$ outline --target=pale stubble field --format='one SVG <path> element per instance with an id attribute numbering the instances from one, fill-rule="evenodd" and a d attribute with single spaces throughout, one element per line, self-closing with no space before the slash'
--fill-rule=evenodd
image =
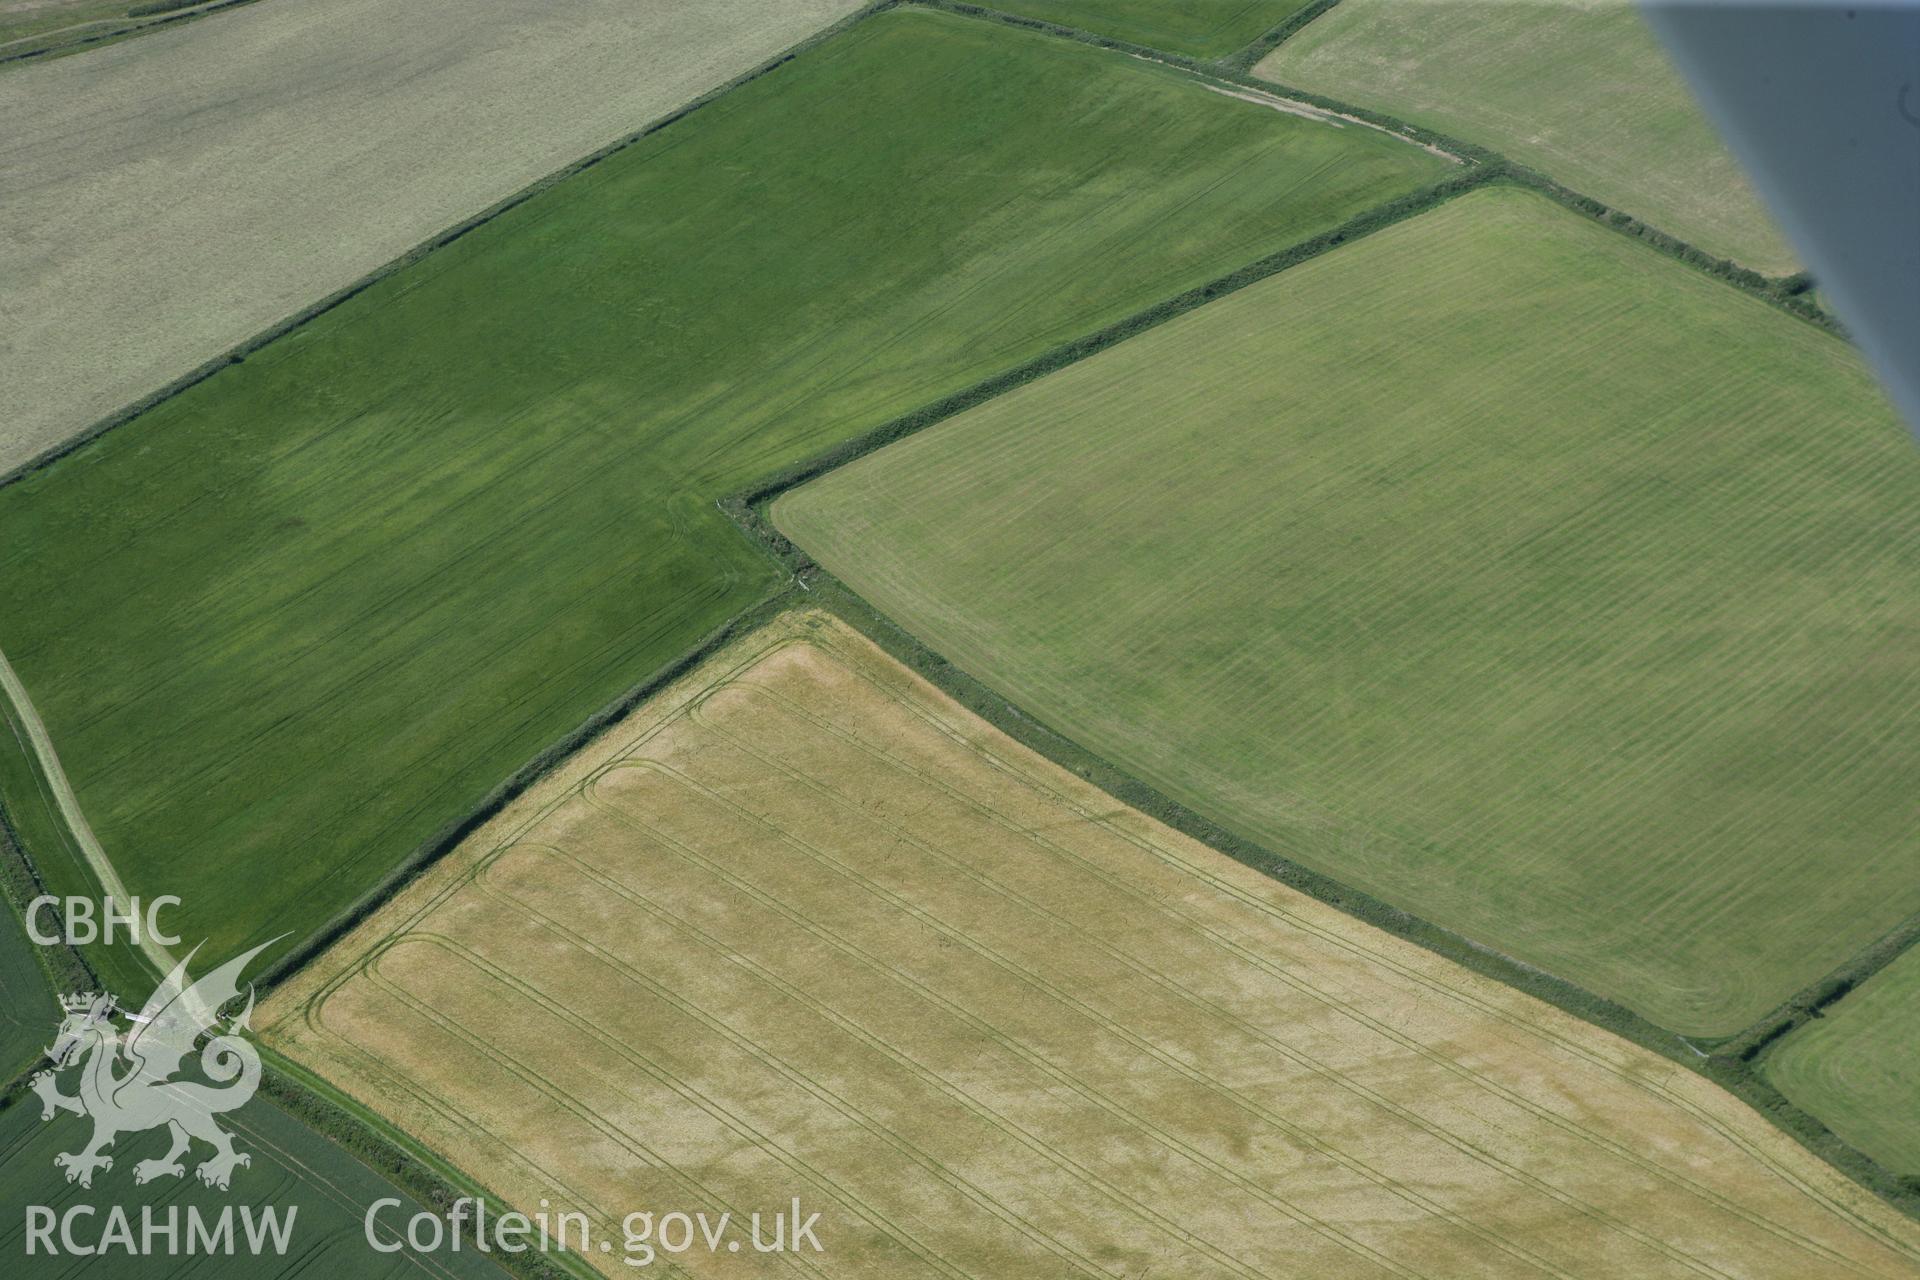
<path id="1" fill-rule="evenodd" d="M 441 0 L 269 0 L 75 57 L 0 71 L 0 396 L 0 475 L 189 372 L 488 206 L 754 67 L 860 6 L 855 0 Z"/>

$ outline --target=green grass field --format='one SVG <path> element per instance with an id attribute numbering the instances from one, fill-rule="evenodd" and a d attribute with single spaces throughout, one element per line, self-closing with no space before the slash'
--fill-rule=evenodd
<path id="1" fill-rule="evenodd" d="M 1846 344 L 1530 192 L 1501 187 L 1475 193 L 1262 282 L 827 475 L 775 504 L 778 525 L 867 599 L 1017 706 L 1244 836 L 1690 1034 L 1733 1033 L 1920 906 L 1910 783 L 1919 764 L 1920 456 Z"/>
<path id="2" fill-rule="evenodd" d="M 1920 1176 L 1920 1024 L 1920 951 L 1910 950 L 1816 1019 L 1796 1030 L 1763 1059 L 1765 1075 L 1788 1097 L 1850 1143 L 1896 1173 Z"/>
<path id="3" fill-rule="evenodd" d="M 0 644 L 35 699 L 93 827 L 134 894 L 179 894 L 184 937 L 211 936 L 210 956 L 283 931 L 303 936 L 344 908 L 536 754 L 780 583 L 776 570 L 715 507 L 715 499 L 756 477 L 1433 179 L 1446 164 L 1375 131 L 1333 128 L 1215 93 L 1183 74 L 1105 50 L 945 14 L 908 10 L 876 17 L 497 219 L 71 457 L 0 492 Z M 40 855 L 45 874 L 72 887 L 79 870 L 56 850 Z"/>
<path id="4" fill-rule="evenodd" d="M 1344 0 L 1260 61 L 1255 74 L 1371 108 L 1490 147 L 1710 252 L 1774 275 L 1796 270 L 1795 259 L 1755 193 L 1634 7 L 1605 0 L 1517 3 L 1500 0 Z"/>
<path id="5" fill-rule="evenodd" d="M 38 1101 L 32 1098 L 0 1111 L 0 1200 L 10 1208 L 0 1223 L 0 1254 L 16 1259 L 8 1273 L 10 1277 L 141 1277 L 149 1280 L 306 1277 L 349 1277 L 354 1280 L 505 1280 L 506 1273 L 475 1250 L 377 1253 L 366 1242 L 363 1219 L 369 1204 L 384 1196 L 402 1200 L 403 1207 L 383 1209 L 379 1221 L 383 1243 L 401 1243 L 386 1224 L 403 1225 L 420 1206 L 356 1160 L 277 1107 L 259 1098 L 221 1119 L 252 1163 L 236 1171 L 228 1193 L 204 1187 L 191 1174 L 135 1185 L 131 1168 L 139 1160 L 165 1152 L 165 1132 L 123 1136 L 114 1146 L 114 1168 L 96 1174 L 91 1190 L 67 1182 L 53 1155 L 83 1146 L 90 1127 L 68 1113 L 42 1123 Z M 232 1256 L 167 1256 L 165 1238 L 157 1238 L 154 1256 L 132 1258 L 118 1248 L 94 1257 L 26 1255 L 26 1205 L 47 1206 L 60 1216 L 76 1203 L 95 1206 L 95 1215 L 75 1218 L 75 1232 L 81 1244 L 98 1243 L 111 1207 L 120 1205 L 129 1216 L 138 1246 L 142 1206 L 179 1207 L 183 1246 L 189 1205 L 212 1222 L 227 1205 L 235 1208 L 234 1234 L 244 1241 L 239 1208 L 296 1210 L 285 1256 L 238 1251 Z M 194 1160 L 211 1149 L 196 1147 Z"/>
<path id="6" fill-rule="evenodd" d="M 1312 0 L 1189 0 L 1180 4 L 1161 0 L 1005 0 L 987 7 L 1072 27 L 1153 48 L 1203 58 L 1216 58 L 1240 50 L 1300 10 Z"/>

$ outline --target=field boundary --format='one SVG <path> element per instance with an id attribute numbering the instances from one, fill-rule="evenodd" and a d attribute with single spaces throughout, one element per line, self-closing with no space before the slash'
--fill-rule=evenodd
<path id="1" fill-rule="evenodd" d="M 1498 182 L 1530 189 L 1693 267 L 1717 260 L 1535 173 L 1501 159 L 1365 212 L 1341 227 L 1197 287 L 768 476 L 718 503 L 748 537 L 784 568 L 796 588 L 975 714 L 1030 749 L 1096 785 L 1119 801 L 1292 888 L 1474 971 L 1502 982 L 1665 1057 L 1727 1090 L 1828 1164 L 1910 1217 L 1920 1220 L 1920 1178 L 1902 1178 L 1851 1145 L 1785 1097 L 1758 1070 L 1759 1053 L 1920 940 L 1920 915 L 1909 920 L 1761 1022 L 1730 1037 L 1696 1042 L 1585 988 L 1421 918 L 1227 830 L 1035 718 L 936 652 L 817 563 L 778 529 L 768 514 L 772 502 L 788 490 L 1205 304 L 1473 189 Z M 1756 273 L 1737 268 L 1762 284 L 1725 281 L 1840 337 L 1832 318 L 1794 307 Z"/>
<path id="2" fill-rule="evenodd" d="M 90 47 L 148 33 L 158 28 L 188 22 L 234 8 L 252 4 L 257 0 L 217 0 L 195 6 L 191 0 L 183 4 L 170 10 L 153 10 L 146 14 L 131 12 L 119 18 L 105 18 L 43 33 L 47 37 L 58 36 L 65 32 L 117 22 L 127 24 L 111 30 L 75 37 L 16 54 L 0 54 L 0 72 L 12 65 L 72 54 Z M 26 36 L 13 43 L 24 43 L 42 37 Z M 144 16 L 148 21 L 136 21 Z"/>
<path id="3" fill-rule="evenodd" d="M 1314 0 L 1243 48 L 1217 60 L 1215 66 L 1250 75 L 1255 64 L 1301 30 L 1336 6 L 1340 0 Z"/>
<path id="4" fill-rule="evenodd" d="M 795 589 L 787 583 L 714 628 L 696 644 L 633 685 L 517 769 L 465 813 L 446 824 L 351 905 L 270 965 L 255 982 L 262 999 L 305 967 L 445 857 L 467 837 L 551 772 L 557 765 L 594 741 L 631 711 L 736 638 L 749 634 L 786 608 Z"/>
<path id="5" fill-rule="evenodd" d="M 480 1196 L 497 1205 L 506 1202 L 405 1133 L 388 1126 L 319 1079 L 260 1044 L 263 1067 L 260 1090 L 269 1103 L 365 1167 L 415 1198 L 422 1207 L 444 1214 L 460 1195 Z M 20 917 L 24 903 L 45 890 L 27 851 L 14 839 L 11 822 L 0 809 L 0 909 Z M 36 959 L 56 995 L 71 991 L 106 989 L 83 955 L 76 949 L 63 943 L 54 945 L 31 944 Z M 555 1280 L 559 1277 L 596 1280 L 598 1275 L 581 1265 L 568 1266 L 571 1254 L 546 1255 L 530 1252 L 494 1259 L 505 1271 L 528 1280 Z M 29 1103 L 30 1081 L 42 1065 L 37 1057 L 0 1086 L 0 1111 Z"/>
<path id="6" fill-rule="evenodd" d="M 261 1092 L 282 1110 L 419 1201 L 422 1206 L 445 1217 L 456 1198 L 470 1196 L 484 1199 L 490 1206 L 505 1206 L 508 1201 L 403 1131 L 391 1125 L 343 1091 L 282 1054 L 256 1041 L 263 1063 Z M 601 1280 L 573 1251 L 545 1253 L 531 1250 L 518 1254 L 494 1254 L 492 1260 L 504 1270 L 528 1280 L 556 1280 L 560 1277 Z"/>
<path id="7" fill-rule="evenodd" d="M 555 186 L 689 116 L 736 89 L 771 72 L 875 14 L 898 6 L 902 0 L 873 0 L 867 6 L 816 31 L 767 60 L 650 121 L 641 128 L 564 165 L 468 217 L 436 233 L 345 286 L 304 307 L 36 455 L 0 473 L 0 489 L 18 483 L 181 394 L 230 365 L 234 365 L 391 276 Z M 234 3 L 250 3 L 254 0 L 230 0 Z"/>
<path id="8" fill-rule="evenodd" d="M 1822 978 L 1797 993 L 1746 1028 L 1724 1041 L 1717 1052 L 1757 1065 L 1779 1043 L 1808 1022 L 1819 1017 L 1920 942 L 1920 912 L 1903 921 Z"/>
<path id="9" fill-rule="evenodd" d="M 782 493 L 820 474 L 814 472 L 777 486 L 761 486 L 728 500 L 726 508 L 747 535 L 784 563 L 809 602 L 841 619 L 911 670 L 1009 737 L 1155 820 L 1291 888 L 1479 974 L 1540 999 L 1566 1013 L 1648 1049 L 1727 1090 L 1820 1159 L 1905 1215 L 1920 1221 L 1920 1178 L 1900 1177 L 1854 1147 L 1789 1100 L 1757 1071 L 1755 1061 L 1719 1050 L 1707 1052 L 1690 1040 L 1582 987 L 1403 910 L 1231 832 L 1114 765 L 1030 714 L 946 659 L 804 554 L 771 524 L 766 508 Z"/>
<path id="10" fill-rule="evenodd" d="M 0 808 L 0 911 L 11 913 L 24 932 L 26 927 L 25 911 L 28 903 L 48 891 L 24 846 L 18 839 L 8 815 Z M 63 941 L 54 945 L 35 944 L 29 934 L 28 942 L 51 991 L 57 995 L 83 990 L 101 990 L 102 985 L 81 953 Z M 13 1081 L 0 1086 L 0 1098 L 10 1091 Z"/>
<path id="11" fill-rule="evenodd" d="M 910 4 L 1079 40 L 1214 80 L 1285 96 L 1463 158 L 1468 167 L 1438 184 L 1374 207 L 1335 228 L 1167 299 L 777 473 L 717 504 L 791 580 L 623 693 L 533 758 L 413 852 L 366 894 L 267 970 L 257 984 L 264 995 L 344 936 L 570 755 L 729 641 L 753 631 L 800 599 L 813 600 L 998 729 L 1125 803 L 1254 869 L 1364 921 L 1660 1054 L 1726 1088 L 1822 1159 L 1907 1215 L 1920 1219 L 1920 1180 L 1900 1180 L 1773 1089 L 1755 1069 L 1761 1051 L 1849 990 L 1860 978 L 1809 1001 L 1803 992 L 1769 1018 L 1709 1051 L 1593 993 L 1394 907 L 1228 832 L 1024 713 L 926 646 L 805 556 L 767 518 L 767 505 L 786 490 L 1216 299 L 1491 182 L 1507 182 L 1530 189 L 1831 333 L 1843 333 L 1833 317 L 1804 299 L 1805 276 L 1770 278 L 1699 249 L 1492 151 L 1377 113 L 1249 75 L 1225 61 L 1209 63 L 953 0 L 877 0 L 588 156 L 570 162 L 11 470 L 0 475 L 0 489 L 29 477 L 546 190 L 633 145 L 879 12 Z M 411 1192 L 415 1166 L 436 1197 L 459 1187 L 436 1172 L 445 1165 L 402 1134 L 370 1129 L 343 1094 L 335 1101 L 298 1080 L 268 1074 L 266 1088 L 274 1098 L 313 1098 L 313 1112 L 292 1113 L 364 1162 L 366 1150 L 380 1150 L 380 1169 Z M 1871 972 L 1920 939 L 1920 917 L 1870 947 L 1886 950 Z M 13 889 L 14 853 L 31 883 L 38 883 L 29 852 L 6 839 L 1 860 Z M 1809 991 L 1821 992 L 1870 958 L 1865 953 Z M 24 1076 L 6 1087 L 0 1108 L 24 1092 Z"/>
<path id="12" fill-rule="evenodd" d="M 726 620 L 690 649 L 630 687 L 513 772 L 472 807 L 419 845 L 377 884 L 263 973 L 256 986 L 265 994 L 287 979 L 410 883 L 471 832 L 618 719 L 721 646 L 781 611 L 794 588 L 788 585 Z M 0 489 L 33 475 L 297 328 L 514 207 L 662 129 L 878 13 L 902 6 L 907 0 L 875 0 L 871 4 L 815 32 L 782 53 L 615 142 L 561 168 L 386 263 L 358 281 L 258 333 L 241 345 L 0 476 Z M 1472 167 L 1442 182 L 1367 210 L 1335 228 L 1165 300 L 959 394 L 971 403 L 1074 361 L 1102 347 L 1353 238 L 1414 215 L 1493 176 L 1492 169 Z M 950 396 L 931 410 L 942 417 L 966 406 Z M 886 441 L 865 438 L 851 443 L 866 452 Z M 1181 67 L 1206 76 L 1202 63 Z M 1141 55 L 1159 61 L 1156 51 L 1140 49 Z"/>
<path id="13" fill-rule="evenodd" d="M 1423 188 L 1372 207 L 1336 227 L 1261 258 L 1066 343 L 788 467 L 780 469 L 738 493 L 721 498 L 718 505 L 790 574 L 796 554 L 814 564 L 756 511 L 759 506 L 784 491 L 951 416 L 1081 360 L 1136 335 L 1345 244 L 1414 217 L 1449 200 L 1497 180 L 1502 174 L 1496 168 L 1475 166 Z"/>
<path id="14" fill-rule="evenodd" d="M 52 792 L 58 817 L 73 836 L 89 873 L 105 894 L 113 899 L 121 909 L 131 912 L 131 898 L 82 810 L 47 730 L 28 693 L 3 652 L 0 652 L 0 696 L 9 702 L 27 734 L 31 766 L 37 766 Z M 144 935 L 135 948 L 155 969 L 155 977 L 171 971 L 175 959 L 167 949 Z"/>
<path id="15" fill-rule="evenodd" d="M 1814 325 L 1844 337 L 1844 330 L 1834 316 L 1806 299 L 1812 282 L 1805 271 L 1773 278 L 1729 259 L 1718 257 L 1643 220 L 1578 191 L 1491 148 L 1420 126 L 1395 116 L 1251 74 L 1227 59 L 1210 63 L 1036 19 L 1009 14 L 961 0 L 898 0 L 900 4 L 940 10 L 1086 43 L 1166 65 L 1208 79 L 1279 96 L 1322 111 L 1373 126 L 1416 143 L 1492 169 L 1622 233 L 1641 240 L 1715 278 L 1750 293 Z"/>
<path id="16" fill-rule="evenodd" d="M 1341 116 L 1385 131 L 1409 141 L 1471 163 L 1504 163 L 1499 153 L 1381 113 L 1249 75 L 1224 60 L 1207 61 L 1031 17 L 1010 13 L 961 0 L 894 0 L 901 6 L 934 10 L 1078 42 L 1177 69 L 1200 78 L 1268 94 L 1277 94 L 1332 115 Z"/>

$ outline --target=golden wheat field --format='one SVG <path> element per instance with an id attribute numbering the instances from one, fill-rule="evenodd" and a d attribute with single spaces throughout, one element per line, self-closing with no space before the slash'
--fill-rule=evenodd
<path id="1" fill-rule="evenodd" d="M 1895 1276 L 1915 1272 L 1920 1232 L 1694 1074 L 1298 894 L 1130 810 L 967 713 L 835 619 L 801 611 L 739 640 L 551 775 L 276 995 L 264 1010 L 264 1037 L 529 1211 L 542 1201 L 587 1213 L 598 1239 L 618 1238 L 625 1213 L 772 1211 L 796 1199 L 819 1213 L 820 1254 L 691 1249 L 664 1259 L 692 1275 L 973 1276 Z M 631 1274 L 616 1252 L 591 1257 L 607 1274 Z"/>

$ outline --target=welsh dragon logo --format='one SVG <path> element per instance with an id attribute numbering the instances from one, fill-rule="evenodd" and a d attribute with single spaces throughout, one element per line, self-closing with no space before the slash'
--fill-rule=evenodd
<path id="1" fill-rule="evenodd" d="M 43 1122 L 64 1111 L 92 1119 L 95 1131 L 83 1149 L 54 1156 L 69 1181 L 90 1188 L 95 1170 L 111 1170 L 112 1158 L 104 1152 L 121 1135 L 167 1126 L 172 1145 L 163 1157 L 139 1161 L 134 1167 L 135 1183 L 184 1175 L 183 1159 L 196 1139 L 212 1146 L 215 1153 L 197 1165 L 195 1175 L 205 1184 L 225 1191 L 236 1167 L 250 1164 L 250 1156 L 234 1149 L 233 1135 L 215 1123 L 215 1117 L 240 1107 L 254 1095 L 262 1071 L 257 1049 L 243 1038 L 254 1004 L 250 983 L 245 1007 L 219 1028 L 219 1009 L 239 996 L 239 974 L 269 942 L 230 961 L 190 985 L 187 970 L 193 954 L 178 962 L 138 1014 L 124 1014 L 110 994 L 87 993 L 61 998 L 65 1016 L 55 1040 L 45 1053 L 53 1065 L 34 1076 L 30 1084 L 43 1103 Z M 212 1084 L 175 1078 L 197 1046 L 199 1069 Z M 58 1074 L 75 1065 L 79 1068 L 78 1091 L 73 1096 L 59 1093 Z"/>

